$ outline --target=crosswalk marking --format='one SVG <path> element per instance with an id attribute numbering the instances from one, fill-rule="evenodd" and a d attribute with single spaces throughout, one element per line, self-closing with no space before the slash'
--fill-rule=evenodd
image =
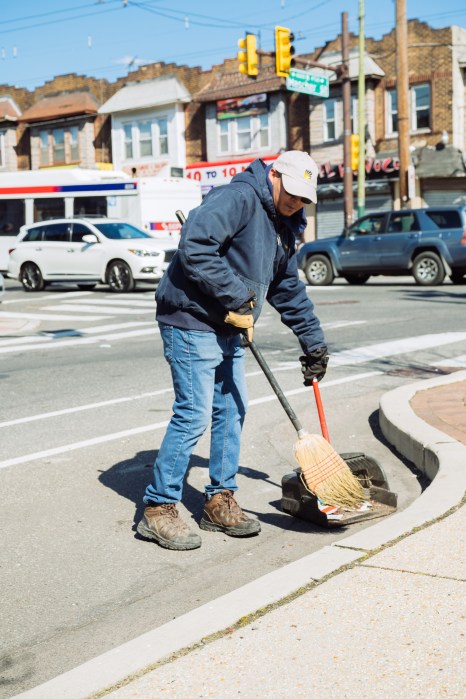
<path id="1" fill-rule="evenodd" d="M 449 332 L 440 334 L 432 334 L 424 335 L 385 342 L 352 349 L 333 354 L 331 359 L 332 367 L 352 365 L 379 359 L 383 357 L 412 352 L 466 340 L 466 332 Z"/>
<path id="2" fill-rule="evenodd" d="M 100 341 L 112 341 L 118 339 L 122 339 L 146 336 L 159 333 L 158 327 L 154 323 L 150 323 L 151 327 L 132 330 L 125 332 L 101 334 L 94 337 L 79 337 L 71 340 L 57 339 L 53 337 L 47 338 L 49 342 L 45 344 L 35 344 L 29 345 L 26 343 L 18 344 L 11 346 L 6 346 L 0 345 L 0 354 L 5 354 L 14 352 L 25 351 L 60 349 L 72 346 L 81 345 L 89 345 L 94 344 Z M 20 342 L 23 338 L 17 338 Z"/>
<path id="3" fill-rule="evenodd" d="M 32 313 L 10 312 L 6 312 L 0 311 L 0 318 L 14 318 L 23 319 L 46 320 L 81 320 L 81 319 L 77 314 L 71 315 L 54 314 L 44 313 Z M 106 315 L 101 315 L 99 316 L 86 316 L 82 318 L 84 320 L 101 320 L 109 317 Z M 103 309 L 100 309 L 93 307 L 90 312 L 103 312 Z M 56 306 L 57 310 L 69 310 L 61 306 Z M 75 307 L 71 307 L 71 310 L 75 310 Z"/>
<path id="4" fill-rule="evenodd" d="M 122 306 L 134 308 L 141 307 L 155 309 L 156 305 L 154 299 L 149 299 L 145 300 L 141 299 L 122 299 L 119 295 L 117 299 L 107 297 L 103 299 L 99 298 L 94 298 L 87 301 L 87 305 L 94 305 L 98 306 L 103 305 L 112 306 Z M 82 299 L 67 299 L 67 303 L 74 304 L 78 304 L 82 303 Z"/>
<path id="5" fill-rule="evenodd" d="M 144 309 L 127 307 L 121 308 L 117 306 L 99 306 L 91 304 L 78 304 L 74 305 L 66 303 L 54 306 L 47 306 L 47 310 L 68 311 L 75 311 L 79 313 L 94 313 L 98 312 L 116 315 L 128 315 L 146 313 L 154 313 L 156 308 L 150 308 L 148 307 Z"/>

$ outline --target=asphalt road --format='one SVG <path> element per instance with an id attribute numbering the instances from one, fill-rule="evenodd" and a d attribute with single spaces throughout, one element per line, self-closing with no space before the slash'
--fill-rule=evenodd
<path id="1" fill-rule="evenodd" d="M 258 537 L 242 540 L 202 531 L 202 548 L 187 552 L 170 552 L 136 537 L 135 528 L 142 511 L 142 495 L 169 416 L 173 398 L 168 368 L 163 357 L 160 337 L 154 323 L 153 290 L 140 290 L 125 296 L 111 294 L 103 287 L 91 292 L 78 292 L 72 287 L 58 287 L 36 294 L 26 294 L 17 283 L 7 279 L 7 293 L 0 307 L 0 473 L 2 549 L 0 572 L 2 634 L 0 640 L 0 699 L 12 697 L 144 632 L 340 538 L 371 522 L 336 530 L 325 530 L 281 512 L 281 477 L 295 468 L 292 452 L 296 434 L 251 355 L 247 360 L 250 407 L 244 432 L 238 499 L 243 508 L 259 518 L 263 530 Z M 402 510 L 419 495 L 424 484 L 409 464 L 403 463 L 379 433 L 377 414 L 380 395 L 400 385 L 466 365 L 465 287 L 448 284 L 434 288 L 420 288 L 409 279 L 377 278 L 360 288 L 339 282 L 330 287 L 309 290 L 325 330 L 332 357 L 329 370 L 321 387 L 332 445 L 339 451 L 362 451 L 380 461 Z M 311 391 L 301 385 L 298 342 L 271 308 L 263 311 L 254 337 L 308 431 L 320 431 Z M 207 434 L 197 446 L 184 491 L 183 514 L 195 524 L 201 516 L 209 443 Z"/>

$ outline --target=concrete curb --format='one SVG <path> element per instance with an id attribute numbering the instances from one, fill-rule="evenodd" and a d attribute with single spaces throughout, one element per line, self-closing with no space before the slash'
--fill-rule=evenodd
<path id="1" fill-rule="evenodd" d="M 379 547 L 419 526 L 442 515 L 460 501 L 466 489 L 466 447 L 453 438 L 428 424 L 418 417 L 411 408 L 410 402 L 416 393 L 443 385 L 458 383 L 466 379 L 466 370 L 398 388 L 383 395 L 380 401 L 380 413 L 379 420 L 382 431 L 387 440 L 405 457 L 427 476 L 431 483 L 418 499 L 403 511 L 339 542 L 334 546 L 345 547 L 367 551 Z"/>
<path id="2" fill-rule="evenodd" d="M 164 658 L 234 624 L 240 619 L 281 600 L 313 581 L 318 581 L 365 556 L 368 551 L 385 544 L 443 514 L 459 502 L 466 487 L 466 447 L 418 418 L 410 407 L 410 400 L 418 391 L 465 380 L 465 371 L 398 388 L 382 396 L 380 403 L 380 422 L 383 433 L 390 443 L 433 481 L 420 497 L 405 510 L 364 530 L 256 580 L 129 642 L 107 652 L 37 687 L 18 695 L 16 699 L 84 699 L 148 668 Z"/>

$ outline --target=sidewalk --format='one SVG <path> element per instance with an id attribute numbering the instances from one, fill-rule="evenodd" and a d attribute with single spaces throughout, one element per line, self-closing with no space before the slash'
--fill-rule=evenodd
<path id="1" fill-rule="evenodd" d="M 103 696 L 113 699 L 204 698 L 314 697 L 319 696 L 374 699 L 416 697 L 427 699 L 464 697 L 464 628 L 461 609 L 466 569 L 463 540 L 466 523 L 466 509 L 460 505 L 466 486 L 466 370 L 399 388 L 381 397 L 379 422 L 387 439 L 433 481 L 409 508 L 247 585 L 20 696 L 38 699 L 67 699 Z"/>

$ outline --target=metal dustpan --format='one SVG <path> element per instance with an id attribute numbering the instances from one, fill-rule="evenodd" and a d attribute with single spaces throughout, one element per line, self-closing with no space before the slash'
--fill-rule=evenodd
<path id="1" fill-rule="evenodd" d="M 329 527 L 339 527 L 370 519 L 382 517 L 393 513 L 397 507 L 397 494 L 389 490 L 388 481 L 380 464 L 373 458 L 361 452 L 340 453 L 340 455 L 352 472 L 360 481 L 364 491 L 365 503 L 362 508 L 354 509 L 337 508 L 328 506 L 320 502 L 316 496 L 308 490 L 301 476 L 299 468 L 282 478 L 282 495 L 281 504 L 282 510 L 296 517 L 310 521 L 320 526 Z M 313 388 L 323 437 L 329 442 L 329 437 L 319 389 L 317 380 L 313 380 Z"/>
<path id="2" fill-rule="evenodd" d="M 307 489 L 300 475 L 300 469 L 296 469 L 293 473 L 283 476 L 281 506 L 282 510 L 295 517 L 309 521 L 317 525 L 328 528 L 340 527 L 367 520 L 389 515 L 396 511 L 397 505 L 397 494 L 389 490 L 388 482 L 381 466 L 375 459 L 362 453 L 355 452 L 340 454 L 355 476 L 360 480 L 363 487 L 365 499 L 370 505 L 369 509 L 355 510 L 327 507 L 319 502 L 318 498 Z"/>

